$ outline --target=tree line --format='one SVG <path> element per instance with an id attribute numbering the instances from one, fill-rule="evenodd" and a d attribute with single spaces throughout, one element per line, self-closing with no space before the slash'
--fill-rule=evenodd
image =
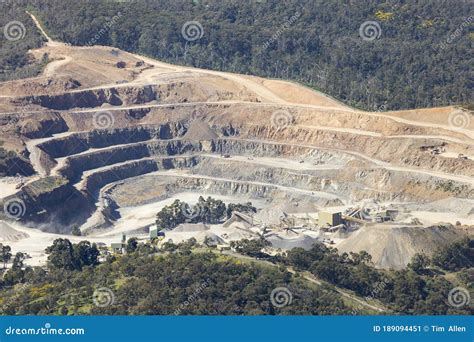
<path id="1" fill-rule="evenodd" d="M 139 1 L 126 2 L 108 1 L 95 2 L 93 6 L 86 2 L 40 1 L 33 3 L 35 11 L 55 38 L 76 45 L 86 45 L 100 32 L 96 44 L 107 45 L 150 56 L 173 63 L 261 76 L 294 80 L 320 90 L 350 105 L 371 110 L 389 110 L 459 104 L 473 105 L 471 56 L 473 35 L 469 32 L 471 4 L 468 0 L 457 1 L 454 7 L 450 1 L 354 1 L 350 3 L 334 1 L 308 0 L 280 1 L 276 0 L 256 1 L 210 0 L 197 1 L 187 0 Z M 360 31 L 365 22 L 376 22 L 374 39 L 362 39 Z M 188 40 L 183 32 L 185 22 L 199 22 L 197 35 Z M 112 20 L 117 13 L 121 13 L 120 20 Z"/>
<path id="2" fill-rule="evenodd" d="M 333 284 L 353 291 L 360 296 L 377 299 L 396 312 L 403 314 L 428 314 L 432 315 L 461 314 L 473 314 L 474 310 L 468 305 L 461 308 L 450 306 L 447 300 L 450 291 L 460 284 L 468 289 L 472 289 L 472 278 L 474 270 L 474 240 L 467 237 L 461 240 L 438 249 L 431 258 L 422 254 L 416 254 L 407 268 L 400 270 L 378 270 L 371 265 L 371 256 L 366 252 L 338 254 L 336 249 L 327 247 L 321 244 L 313 246 L 312 250 L 306 251 L 301 248 L 295 248 L 288 252 L 283 262 L 303 271 L 308 271 L 316 276 Z M 457 272 L 454 283 L 447 279 L 444 274 Z"/>
<path id="3" fill-rule="evenodd" d="M 209 197 L 205 200 L 201 195 L 195 205 L 191 205 L 177 199 L 170 205 L 164 207 L 156 214 L 156 225 L 160 230 L 167 229 L 172 229 L 181 224 L 186 223 L 196 223 L 215 224 L 220 223 L 225 219 L 229 219 L 234 211 L 250 214 L 256 213 L 256 209 L 250 202 L 234 204 L 235 203 L 226 204 L 222 201 Z"/>
<path id="4" fill-rule="evenodd" d="M 373 267 L 370 254 L 364 252 L 339 254 L 336 249 L 317 244 L 309 250 L 298 248 L 265 258 L 279 267 L 267 267 L 256 262 L 243 263 L 238 259 L 220 254 L 205 246 L 200 246 L 194 239 L 178 244 L 167 242 L 159 248 L 151 242 L 140 243 L 134 238 L 127 240 L 127 255 L 110 255 L 100 264 L 98 247 L 85 240 L 75 245 L 66 239 L 58 239 L 46 249 L 48 260 L 46 268 L 25 266 L 24 261 L 27 256 L 20 252 L 16 254 L 10 269 L 1 271 L 5 274 L 0 281 L 0 314 L 118 314 L 122 315 L 153 314 L 173 314 L 178 307 L 180 314 L 215 314 L 232 315 L 277 314 L 362 314 L 373 313 L 366 310 L 349 306 L 330 285 L 312 286 L 300 275 L 308 272 L 329 284 L 352 291 L 357 295 L 368 300 L 377 300 L 392 312 L 410 315 L 430 314 L 435 315 L 457 314 L 470 316 L 474 313 L 471 306 L 456 307 L 449 304 L 448 297 L 451 289 L 461 286 L 472 290 L 474 240 L 466 238 L 441 248 L 430 258 L 423 256 L 425 260 L 420 268 L 418 254 L 405 270 L 380 270 Z M 237 252 L 259 258 L 264 254 L 265 243 L 259 240 L 235 242 L 234 247 Z M 107 287 L 112 290 L 116 299 L 113 305 L 98 308 L 90 303 L 95 288 Z M 280 308 L 272 304 L 270 298 L 273 288 L 284 287 L 290 291 L 293 297 L 293 304 Z M 0 246 L 4 261 L 11 258 L 11 249 L 7 246 Z M 195 296 L 196 285 L 204 282 L 207 286 Z M 183 306 L 189 297 L 196 298 L 191 304 Z M 290 274 L 288 267 L 295 269 L 297 274 Z"/>
<path id="5" fill-rule="evenodd" d="M 25 78 L 36 76 L 41 73 L 48 60 L 48 56 L 45 55 L 37 62 L 27 50 L 40 47 L 44 40 L 38 31 L 30 16 L 25 13 L 26 6 L 26 2 L 18 1 L 6 1 L 2 2 L 0 14 L 0 82 L 14 79 Z"/>

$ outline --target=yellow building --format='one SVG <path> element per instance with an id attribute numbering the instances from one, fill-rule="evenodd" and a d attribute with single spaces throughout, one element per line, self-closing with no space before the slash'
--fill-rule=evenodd
<path id="1" fill-rule="evenodd" d="M 341 212 L 328 212 L 322 211 L 318 213 L 318 222 L 320 226 L 336 226 L 342 224 L 342 216 Z"/>

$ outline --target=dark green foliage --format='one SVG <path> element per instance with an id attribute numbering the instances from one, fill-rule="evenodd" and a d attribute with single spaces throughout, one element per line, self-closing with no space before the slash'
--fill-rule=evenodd
<path id="1" fill-rule="evenodd" d="M 78 226 L 74 226 L 71 232 L 72 235 L 77 236 L 81 236 L 82 234 L 80 228 Z"/>
<path id="2" fill-rule="evenodd" d="M 138 247 L 138 242 L 136 238 L 129 238 L 127 241 L 126 248 L 125 246 L 126 253 L 132 253 L 136 251 Z"/>
<path id="3" fill-rule="evenodd" d="M 24 267 L 24 263 L 23 263 L 26 258 L 26 256 L 25 254 L 21 252 L 17 252 L 14 257 L 12 265 L 12 269 L 17 270 L 21 269 Z"/>
<path id="4" fill-rule="evenodd" d="M 183 314 L 205 315 L 306 314 L 347 314 L 351 312 L 343 303 L 339 295 L 328 285 L 313 287 L 300 276 L 294 276 L 286 270 L 286 265 L 313 273 L 317 277 L 339 287 L 351 290 L 367 300 L 377 299 L 391 311 L 402 314 L 415 315 L 426 314 L 437 315 L 456 314 L 463 315 L 474 314 L 471 306 L 465 306 L 457 308 L 448 304 L 448 293 L 459 285 L 471 290 L 474 277 L 472 268 L 462 268 L 454 284 L 438 273 L 417 274 L 411 269 L 392 271 L 376 270 L 370 263 L 370 256 L 365 252 L 338 255 L 337 250 L 320 245 L 316 245 L 308 251 L 298 248 L 288 252 L 287 256 L 272 259 L 279 267 L 247 263 L 231 257 L 209 253 L 194 253 L 193 248 L 198 247 L 194 239 L 176 245 L 169 243 L 164 245 L 159 256 L 155 247 L 149 244 L 138 244 L 133 253 L 112 259 L 96 267 L 81 267 L 87 265 L 97 265 L 98 250 L 86 240 L 76 245 L 65 239 L 58 239 L 47 249 L 49 265 L 48 272 L 36 267 L 23 267 L 24 254 L 17 252 L 12 266 L 0 281 L 0 298 L 5 298 L 0 308 L 2 314 L 89 314 Z M 92 306 L 92 292 L 99 287 L 107 287 L 113 290 L 116 304 L 103 308 Z M 274 307 L 270 300 L 271 291 L 277 287 L 285 287 L 292 293 L 292 304 L 281 308 Z M 244 241 L 232 245 L 237 251 L 255 257 L 266 244 L 262 241 Z"/>
<path id="5" fill-rule="evenodd" d="M 415 273 L 420 274 L 421 274 L 426 271 L 426 269 L 429 265 L 430 264 L 430 260 L 426 255 L 419 253 L 418 253 L 413 256 L 412 261 L 408 264 L 408 268 L 412 269 Z"/>
<path id="6" fill-rule="evenodd" d="M 170 229 L 174 228 L 180 224 L 187 222 L 192 223 L 200 223 L 216 224 L 229 217 L 234 210 L 245 212 L 255 212 L 256 210 L 251 203 L 241 204 L 229 204 L 228 206 L 220 200 L 209 197 L 206 199 L 200 196 L 197 204 L 193 206 L 179 200 L 175 200 L 172 204 L 163 208 L 157 215 L 156 223 L 158 228 L 165 229 Z"/>
<path id="7" fill-rule="evenodd" d="M 48 263 L 51 267 L 69 270 L 72 270 L 78 268 L 75 258 L 73 244 L 67 239 L 56 239 L 51 246 L 47 247 L 46 254 L 49 254 L 48 259 Z"/>
<path id="8" fill-rule="evenodd" d="M 467 237 L 462 240 L 458 242 L 451 244 L 439 249 L 433 256 L 433 264 L 445 270 L 451 271 L 455 271 L 459 270 L 463 268 L 474 267 L 474 240 Z"/>
<path id="9" fill-rule="evenodd" d="M 252 240 L 242 239 L 244 240 L 236 241 L 232 241 L 230 245 L 236 252 L 241 254 L 246 255 L 253 257 L 261 257 L 265 255 L 261 252 L 263 248 L 269 244 L 264 240 Z"/>
<path id="10" fill-rule="evenodd" d="M 229 203 L 227 206 L 226 212 L 227 218 L 231 217 L 234 211 L 247 214 L 252 214 L 256 213 L 256 209 L 252 204 L 251 202 L 248 202 L 244 204 L 240 204 Z"/>
<path id="11" fill-rule="evenodd" d="M 33 57 L 28 54 L 29 49 L 40 47 L 44 39 L 39 33 L 30 16 L 25 13 L 25 6 L 22 6 L 20 2 L 16 1 L 7 1 L 1 3 L 0 20 L 0 81 L 37 76 L 42 70 L 47 61 L 47 55 L 40 61 L 34 61 Z M 23 24 L 25 29 L 24 34 L 24 38 L 18 40 L 12 41 L 7 40 L 4 36 L 4 28 L 9 22 L 17 21 Z"/>
<path id="12" fill-rule="evenodd" d="M 0 293 L 3 298 L 16 298 L 0 306 L 0 313 L 13 315 L 18 314 L 75 314 L 84 313 L 112 315 L 234 315 L 284 315 L 349 314 L 350 310 L 343 302 L 339 294 L 329 289 L 309 286 L 289 273 L 278 268 L 261 267 L 254 264 L 239 264 L 235 259 L 219 260 L 215 255 L 206 253 L 185 255 L 173 254 L 161 257 L 140 256 L 136 254 L 126 255 L 116 261 L 93 268 L 85 268 L 81 271 L 71 271 L 55 268 L 35 279 L 30 278 L 27 287 L 21 290 L 3 288 Z M 91 295 L 97 287 L 108 287 L 114 292 L 115 300 L 114 305 L 101 308 L 94 306 Z M 278 287 L 287 287 L 292 295 L 291 304 L 281 308 L 273 306 L 270 299 L 272 290 Z M 80 311 L 81 307 L 87 307 L 89 311 Z M 120 279 L 120 286 L 115 284 Z"/>
<path id="13" fill-rule="evenodd" d="M 184 202 L 177 200 L 170 205 L 164 207 L 161 211 L 157 213 L 156 224 L 159 229 L 171 229 L 182 223 L 184 223 L 186 219 L 183 214 L 183 210 L 182 207 Z"/>
<path id="14" fill-rule="evenodd" d="M 3 264 L 3 268 L 6 268 L 7 263 L 8 263 L 11 258 L 12 254 L 11 251 L 11 247 L 7 245 L 4 245 L 0 244 L 0 260 Z"/>
<path id="15" fill-rule="evenodd" d="M 220 200 L 213 199 L 212 197 L 208 197 L 206 200 L 201 196 L 198 201 L 197 208 L 193 209 L 198 211 L 199 213 L 197 220 L 204 223 L 216 224 L 220 222 L 223 218 L 226 211 L 226 205 Z"/>
<path id="16" fill-rule="evenodd" d="M 473 5 L 469 0 L 451 1 L 353 1 L 349 3 L 342 1 L 304 0 L 282 1 L 275 0 L 257 1 L 207 0 L 196 2 L 185 0 L 143 1 L 103 1 L 94 3 L 44 0 L 33 3 L 38 13 L 48 29 L 60 40 L 77 45 L 88 45 L 98 32 L 103 32 L 95 43 L 112 46 L 155 57 L 173 63 L 278 78 L 291 79 L 321 90 L 351 105 L 376 110 L 438 106 L 456 103 L 472 105 L 472 34 L 470 35 L 468 17 Z M 181 34 L 183 23 L 194 20 L 200 22 L 204 30 L 202 38 L 188 43 Z M 359 28 L 365 21 L 377 21 L 382 29 L 380 37 L 372 41 L 365 41 L 359 37 Z M 120 19 L 107 26 L 120 12 Z"/>
<path id="17" fill-rule="evenodd" d="M 14 257 L 11 269 L 7 271 L 5 275 L 3 280 L 5 284 L 9 285 L 13 285 L 19 283 L 23 283 L 25 280 L 25 276 L 27 272 L 31 270 L 29 267 L 24 268 L 24 260 L 26 259 L 26 255 L 21 252 L 17 252 Z"/>
<path id="18" fill-rule="evenodd" d="M 46 249 L 46 254 L 48 254 L 48 265 L 53 268 L 69 270 L 80 270 L 84 266 L 93 266 L 98 264 L 99 251 L 97 248 L 96 244 L 92 244 L 87 241 L 82 241 L 77 244 L 73 244 L 67 239 L 57 239 L 52 243 L 54 244 Z"/>
<path id="19" fill-rule="evenodd" d="M 330 249 L 321 245 L 317 245 L 308 251 L 299 248 L 295 248 L 287 253 L 286 263 L 300 270 L 308 270 L 317 277 L 343 288 L 352 290 L 360 296 L 377 299 L 396 312 L 407 314 L 431 314 L 435 315 L 456 314 L 472 314 L 472 308 L 468 306 L 457 309 L 448 305 L 447 300 L 449 291 L 457 286 L 435 273 L 424 272 L 431 261 L 425 256 L 421 255 L 415 256 L 407 269 L 395 271 L 382 271 L 370 266 L 371 257 L 365 252 L 338 255 L 337 249 Z M 454 243 L 443 249 L 441 255 L 446 255 L 446 251 L 460 250 L 464 257 L 470 253 L 465 249 L 469 244 L 469 239 Z M 468 288 L 472 287 L 472 280 L 468 281 L 468 265 L 464 263 L 465 272 L 461 277 L 462 284 Z M 447 255 L 452 255 L 449 251 Z M 462 260 L 466 260 L 456 256 Z"/>
<path id="20" fill-rule="evenodd" d="M 329 249 L 322 244 L 316 244 L 308 251 L 306 251 L 302 248 L 294 248 L 287 253 L 287 259 L 289 263 L 299 269 L 309 269 L 313 263 L 313 262 L 317 261 L 322 260 L 327 253 L 329 253 Z"/>
<path id="21" fill-rule="evenodd" d="M 93 245 L 88 241 L 82 241 L 77 244 L 73 244 L 74 252 L 75 263 L 80 269 L 84 266 L 94 266 L 98 264 L 98 258 L 100 253 L 95 243 Z"/>

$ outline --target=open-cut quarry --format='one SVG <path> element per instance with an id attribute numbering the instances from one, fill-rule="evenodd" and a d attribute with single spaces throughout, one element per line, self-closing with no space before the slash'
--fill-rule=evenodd
<path id="1" fill-rule="evenodd" d="M 455 107 L 447 107 L 395 112 L 367 112 L 351 108 L 323 94 L 290 82 L 166 64 L 149 58 L 102 46 L 73 47 L 48 39 L 48 44 L 31 52 L 38 57 L 47 53 L 52 61 L 40 77 L 0 83 L 0 138 L 6 150 L 16 152 L 0 179 L 0 198 L 3 203 L 0 226 L 0 240 L 32 256 L 30 263 L 39 264 L 45 261 L 44 249 L 54 238 L 67 236 L 76 242 L 84 239 L 108 245 L 120 241 L 122 234 L 146 239 L 154 225 L 156 212 L 176 199 L 193 204 L 201 197 L 211 196 L 229 203 L 251 202 L 258 210 L 253 216 L 235 213 L 227 222 L 212 225 L 185 224 L 164 232 L 164 240 L 209 239 L 222 246 L 239 239 L 266 238 L 274 252 L 298 247 L 308 248 L 315 243 L 324 243 L 345 252 L 365 250 L 370 253 L 376 266 L 386 268 L 403 268 L 417 252 L 431 253 L 437 248 L 474 231 L 474 121 L 471 113 Z M 81 228 L 82 237 L 70 235 L 74 226 Z"/>

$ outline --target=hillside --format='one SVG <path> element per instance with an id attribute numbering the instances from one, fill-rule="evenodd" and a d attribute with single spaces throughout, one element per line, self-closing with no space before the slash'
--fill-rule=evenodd
<path id="1" fill-rule="evenodd" d="M 24 8 L 20 6 L 15 2 L 6 1 L 1 3 L 0 20 L 0 26 L 2 35 L 0 37 L 0 81 L 37 76 L 41 72 L 48 60 L 47 55 L 39 56 L 37 60 L 29 53 L 29 49 L 40 47 L 44 39 L 40 34 L 31 18 L 25 13 Z"/>
<path id="2" fill-rule="evenodd" d="M 235 2 L 230 0 L 211 0 L 193 1 L 189 0 L 141 1 L 99 1 L 92 7 L 83 2 L 37 1 L 31 4 L 54 38 L 77 46 L 107 45 L 157 58 L 175 64 L 275 78 L 290 79 L 320 90 L 350 105 L 368 110 L 390 110 L 473 103 L 470 65 L 473 46 L 472 23 L 472 3 L 468 0 L 456 1 L 456 7 L 449 1 L 420 1 L 413 3 L 390 1 L 338 2 L 299 0 L 281 2 L 276 0 Z M 181 35 L 185 22 L 196 22 L 197 37 L 187 40 Z M 369 29 L 367 39 L 362 39 L 359 30 L 365 22 L 376 22 Z"/>
<path id="3" fill-rule="evenodd" d="M 368 77 L 378 60 L 356 65 L 357 73 L 335 74 L 329 95 L 296 82 L 259 76 L 267 72 L 248 66 L 245 55 L 228 46 L 234 67 L 217 67 L 210 62 L 182 61 L 180 46 L 186 47 L 186 59 L 201 49 L 205 57 L 222 37 L 190 39 L 187 32 L 169 31 L 166 25 L 179 26 L 175 20 L 158 20 L 154 14 L 168 2 L 101 2 L 94 10 L 79 3 L 67 8 L 61 2 L 37 3 L 22 14 L 44 43 L 26 52 L 39 74 L 0 82 L 0 231 L 4 266 L 0 283 L 4 314 L 170 314 L 191 295 L 192 284 L 213 284 L 198 291 L 201 299 L 187 314 L 326 314 L 388 312 L 407 314 L 466 314 L 472 311 L 470 306 L 451 304 L 452 290 L 469 288 L 474 258 L 474 114 L 461 106 L 433 106 L 452 90 L 458 100 L 468 94 L 469 86 L 463 83 L 470 72 L 463 72 L 467 54 L 447 66 L 439 53 L 443 87 L 416 84 L 416 103 L 409 102 L 405 69 L 392 68 L 408 50 L 360 37 L 363 44 L 390 50 L 394 58 L 382 63 L 387 83 L 366 98 L 357 95 L 356 77 Z M 275 23 L 267 17 L 270 6 L 276 18 L 288 16 L 281 6 L 271 1 L 240 5 L 267 9 L 246 15 L 227 2 L 176 2 L 159 12 L 177 19 L 176 9 L 188 9 L 206 28 L 213 20 L 209 13 L 224 15 L 230 26 L 261 19 L 274 30 Z M 375 3 L 358 11 L 376 10 L 375 17 L 387 27 L 422 9 L 430 11 L 432 6 L 396 6 L 398 13 Z M 336 5 L 289 1 L 287 9 L 301 4 L 317 19 L 327 21 L 328 37 L 335 28 L 330 13 L 351 14 Z M 281 287 L 295 289 L 295 305 L 276 312 L 268 302 L 269 294 Z M 313 32 L 303 15 L 295 17 L 264 51 L 273 51 L 294 28 Z M 117 306 L 91 305 L 95 287 L 108 289 L 117 295 Z M 173 56 L 153 57 L 167 38 L 153 39 L 156 31 L 178 41 Z M 445 21 L 423 19 L 409 38 Z M 297 70 L 304 71 L 303 55 L 294 45 L 291 56 Z M 419 57 L 416 62 L 404 61 L 411 69 L 427 53 L 415 47 L 410 53 Z M 449 46 L 466 48 L 466 35 L 461 35 Z M 339 72 L 346 67 L 333 58 L 327 62 Z M 458 10 L 446 8 L 454 23 L 459 24 Z M 381 111 L 390 108 L 417 107 L 421 103 L 429 108 Z M 302 81 L 299 73 L 288 73 L 283 78 Z M 316 4 L 327 10 L 322 18 L 314 12 Z M 389 30 L 385 34 L 401 43 L 397 32 Z M 393 103 L 388 106 L 371 103 L 384 98 Z M 360 105 L 369 98 L 367 111 L 348 104 Z M 76 26 L 70 27 L 64 13 L 68 11 Z M 240 35 L 238 30 L 231 33 L 244 48 Z M 141 34 L 142 25 L 151 25 L 147 34 Z M 449 83 L 445 72 L 458 77 Z M 293 32 L 302 39 L 312 34 Z M 311 52 L 325 51 L 323 39 L 319 48 Z M 129 14 L 146 13 L 146 19 Z M 99 29 L 90 39 L 90 28 Z M 274 62 L 261 58 L 266 67 Z M 346 90 L 355 96 L 349 100 Z M 239 70 L 244 73 L 216 70 Z"/>
<path id="4" fill-rule="evenodd" d="M 217 196 L 233 203 L 259 202 L 259 210 L 271 212 L 243 235 L 257 236 L 262 229 L 283 239 L 281 246 L 293 246 L 315 239 L 342 246 L 349 251 L 370 250 L 377 266 L 403 268 L 417 252 L 431 253 L 436 247 L 472 233 L 474 192 L 472 185 L 474 150 L 471 113 L 455 107 L 445 107 L 382 113 L 356 110 L 320 93 L 290 82 L 170 64 L 105 46 L 75 47 L 53 40 L 33 15 L 33 20 L 43 32 L 48 43 L 29 53 L 38 57 L 47 54 L 51 60 L 39 77 L 0 83 L 0 106 L 3 122 L 1 140 L 7 157 L 4 162 L 6 176 L 23 176 L 4 179 L 0 196 L 6 204 L 19 204 L 22 224 L 56 234 L 69 234 L 76 225 L 94 241 L 110 243 L 122 233 L 129 233 L 143 237 L 154 222 L 154 216 L 169 200 L 188 198 L 193 203 L 200 195 Z M 381 249 L 375 251 L 363 241 L 372 234 L 358 232 L 360 222 L 348 220 L 340 231 L 325 232 L 322 225 L 303 219 L 301 215 L 318 217 L 319 212 L 338 209 L 342 213 L 351 212 L 358 207 L 374 214 L 389 209 L 400 214 L 383 224 Z M 425 226 L 435 226 L 441 224 L 453 225 L 453 229 L 441 230 L 439 238 L 417 239 L 411 249 L 392 248 L 405 242 L 407 235 L 399 231 L 413 231 L 412 236 Z M 33 236 L 15 243 L 35 255 L 35 262 L 43 261 L 45 244 L 52 241 L 53 235 Z M 236 231 L 232 235 L 217 226 L 212 232 L 228 243 L 243 233 Z M 295 236 L 286 236 L 284 228 L 290 222 L 301 227 Z M 362 236 L 361 243 L 343 244 L 351 236 Z M 177 239 L 185 239 L 186 234 L 173 233 Z M 443 200 L 450 203 L 449 209 L 441 204 Z M 365 224 L 376 218 L 369 215 Z M 383 260 L 388 253 L 391 262 Z M 438 231 L 427 230 L 429 236 Z"/>
<path id="5" fill-rule="evenodd" d="M 294 249 L 285 256 L 265 257 L 266 261 L 248 256 L 252 248 L 250 242 L 240 241 L 243 254 L 224 252 L 198 244 L 193 240 L 178 244 L 168 243 L 159 248 L 152 243 L 138 243 L 133 238 L 127 241 L 127 255 L 110 255 L 99 263 L 99 249 L 85 240 L 75 245 L 64 239 L 57 239 L 46 251 L 48 255 L 47 273 L 44 268 L 24 266 L 24 254 L 17 254 L 11 268 L 4 272 L 0 285 L 0 314 L 47 315 L 339 315 L 389 314 L 396 313 L 408 315 L 424 314 L 439 315 L 472 315 L 473 309 L 463 301 L 465 294 L 461 291 L 452 299 L 452 288 L 456 285 L 468 286 L 474 263 L 472 241 L 464 240 L 438 252 L 436 257 L 427 261 L 432 266 L 418 264 L 402 271 L 377 271 L 370 264 L 370 256 L 364 253 L 339 256 L 335 251 L 321 246 L 314 246 L 310 250 Z M 470 259 L 452 256 L 452 252 L 461 251 Z"/>

